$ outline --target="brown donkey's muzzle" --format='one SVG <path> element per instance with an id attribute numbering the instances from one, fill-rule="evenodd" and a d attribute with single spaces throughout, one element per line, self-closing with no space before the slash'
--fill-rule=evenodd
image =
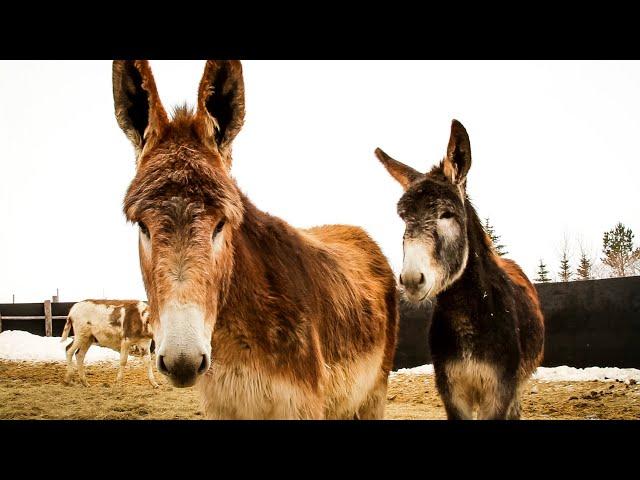
<path id="1" fill-rule="evenodd" d="M 164 375 L 168 376 L 174 387 L 189 387 L 194 385 L 198 376 L 205 373 L 209 369 L 210 363 L 209 355 L 204 354 L 192 356 L 182 355 L 176 357 L 168 357 L 165 355 L 158 355 L 157 366 L 159 371 Z"/>
<path id="2" fill-rule="evenodd" d="M 159 345 L 157 353 L 157 367 L 160 372 L 168 377 L 174 387 L 189 387 L 195 384 L 198 376 L 203 374 L 209 369 L 211 362 L 211 331 L 205 327 L 205 319 L 203 311 L 196 305 L 173 302 L 161 309 L 159 327 L 156 340 Z"/>

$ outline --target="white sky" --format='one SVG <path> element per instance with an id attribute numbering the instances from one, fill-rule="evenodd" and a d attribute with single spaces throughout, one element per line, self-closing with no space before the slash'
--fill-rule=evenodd
<path id="1" fill-rule="evenodd" d="M 469 193 L 481 217 L 489 216 L 514 260 L 533 278 L 539 258 L 543 258 L 555 276 L 563 238 L 568 237 L 577 261 L 579 239 L 597 259 L 603 233 L 620 220 L 634 230 L 640 243 L 640 206 L 638 201 L 640 112 L 640 62 L 578 61 L 244 61 L 247 119 L 235 142 L 233 173 L 240 187 L 258 207 L 301 227 L 327 223 L 347 223 L 363 226 L 381 246 L 397 273 L 401 265 L 403 224 L 395 210 L 402 191 L 375 158 L 373 151 L 378 145 L 390 155 L 424 172 L 445 153 L 452 117 L 462 121 L 470 134 L 473 162 L 468 181 Z M 110 61 L 0 61 L 0 301 L 42 301 L 60 288 L 60 301 L 74 301 L 89 297 L 146 298 L 138 265 L 136 228 L 125 223 L 120 204 L 134 172 L 134 152 L 114 119 Z M 194 105 L 204 61 L 151 61 L 159 92 L 167 110 L 184 101 Z"/>

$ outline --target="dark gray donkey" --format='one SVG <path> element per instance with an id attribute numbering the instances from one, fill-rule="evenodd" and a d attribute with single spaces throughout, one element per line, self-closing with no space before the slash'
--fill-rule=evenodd
<path id="1" fill-rule="evenodd" d="M 405 222 L 403 269 L 399 279 L 407 299 L 416 304 L 436 298 L 436 303 L 429 339 L 437 386 L 449 419 L 471 419 L 475 409 L 479 419 L 520 419 L 520 391 L 543 357 L 544 323 L 536 290 L 516 263 L 497 255 L 466 193 L 466 177 L 471 165 L 470 138 L 461 123 L 453 120 L 446 157 L 425 175 L 392 158 L 378 148 L 376 155 L 392 176 L 401 184 L 405 191 L 397 206 L 399 215 Z"/>

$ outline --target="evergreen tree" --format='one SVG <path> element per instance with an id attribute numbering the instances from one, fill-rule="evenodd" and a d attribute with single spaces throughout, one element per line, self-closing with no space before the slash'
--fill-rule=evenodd
<path id="1" fill-rule="evenodd" d="M 543 283 L 549 282 L 551 281 L 549 277 L 548 276 L 549 272 L 546 267 L 541 258 L 537 273 L 537 277 L 535 280 L 536 282 Z"/>
<path id="2" fill-rule="evenodd" d="M 581 280 L 587 280 L 592 279 L 592 268 L 591 261 L 589 260 L 584 252 L 582 252 L 579 264 L 577 271 L 578 278 Z"/>
<path id="3" fill-rule="evenodd" d="M 487 234 L 490 238 L 493 244 L 494 251 L 500 256 L 507 255 L 506 246 L 500 243 L 500 236 L 495 233 L 495 229 L 489 222 L 488 216 L 485 220 L 484 228 Z"/>
<path id="4" fill-rule="evenodd" d="M 601 261 L 610 268 L 615 276 L 622 277 L 631 274 L 637 267 L 640 260 L 640 248 L 633 249 L 633 241 L 634 235 L 631 229 L 627 228 L 620 222 L 611 230 L 604 233 L 603 240 L 603 249 L 604 257 Z"/>
<path id="5" fill-rule="evenodd" d="M 566 252 L 563 252 L 562 258 L 560 264 L 560 268 L 559 275 L 561 282 L 567 282 L 570 280 L 571 274 L 569 262 Z"/>

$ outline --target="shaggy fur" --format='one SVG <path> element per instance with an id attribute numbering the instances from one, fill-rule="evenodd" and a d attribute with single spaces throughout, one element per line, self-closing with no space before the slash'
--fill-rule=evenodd
<path id="1" fill-rule="evenodd" d="M 425 175 L 389 157 L 379 149 L 376 153 L 391 175 L 403 185 L 405 193 L 398 203 L 398 212 L 407 225 L 405 240 L 421 242 L 431 262 L 430 269 L 437 269 L 435 285 L 428 296 L 437 300 L 429 338 L 437 385 L 449 419 L 470 419 L 477 408 L 478 418 L 515 419 L 520 417 L 519 389 L 542 361 L 544 338 L 544 323 L 536 290 L 516 263 L 497 256 L 465 191 L 466 176 L 471 164 L 470 145 L 466 129 L 454 119 L 447 155 L 441 163 Z"/>
<path id="2" fill-rule="evenodd" d="M 231 143 L 244 119 L 244 90 L 240 62 L 208 61 L 200 86 L 197 112 L 179 108 L 170 121 L 150 99 L 157 98 L 147 63 L 134 62 L 127 66 L 114 62 L 114 83 L 136 83 L 143 92 L 134 97 L 147 102 L 148 118 L 163 117 L 139 149 L 137 172 L 127 192 L 123 207 L 129 221 L 141 223 L 140 262 L 151 310 L 152 322 L 159 322 L 159 313 L 169 300 L 197 305 L 204 313 L 211 336 L 211 367 L 197 382 L 208 418 L 383 418 L 388 375 L 392 366 L 398 321 L 396 285 L 392 270 L 377 244 L 359 227 L 336 225 L 299 230 L 259 209 L 242 193 L 231 176 Z M 123 112 L 131 95 L 124 98 L 115 90 L 116 112 Z M 134 121 L 118 119 L 126 134 Z M 119 79 L 133 68 L 138 71 L 130 81 Z"/>

